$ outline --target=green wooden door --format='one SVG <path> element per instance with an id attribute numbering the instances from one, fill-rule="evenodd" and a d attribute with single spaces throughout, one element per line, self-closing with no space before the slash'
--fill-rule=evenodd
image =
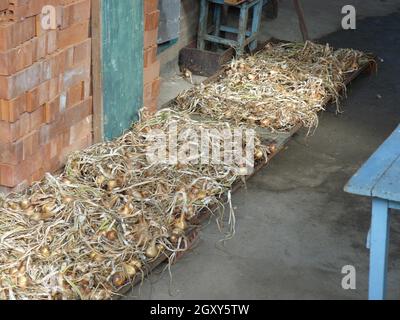
<path id="1" fill-rule="evenodd" d="M 138 119 L 138 112 L 143 104 L 143 37 L 144 31 L 143 4 L 143 0 L 102 0 L 101 11 L 102 29 L 101 27 L 102 45 L 101 60 L 102 70 L 103 130 L 105 139 L 109 140 L 121 135 L 124 131 L 130 127 L 132 123 Z"/>

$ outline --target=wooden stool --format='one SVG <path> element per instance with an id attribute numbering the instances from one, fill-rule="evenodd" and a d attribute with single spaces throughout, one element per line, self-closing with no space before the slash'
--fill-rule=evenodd
<path id="1" fill-rule="evenodd" d="M 257 48 L 257 35 L 259 31 L 261 22 L 261 17 L 263 5 L 268 1 L 264 0 L 248 0 L 244 1 L 236 0 L 201 0 L 200 7 L 200 15 L 198 37 L 198 49 L 204 50 L 206 41 L 217 44 L 221 44 L 235 48 L 238 55 L 243 54 L 246 46 L 248 45 L 251 52 Z M 226 26 L 221 24 L 222 8 L 223 10 L 224 5 L 234 6 L 240 9 L 239 27 L 237 28 Z M 213 19 L 213 30 L 210 35 L 208 29 L 209 3 L 214 4 Z M 232 40 L 221 37 L 221 32 L 237 34 L 237 40 Z M 247 28 L 248 21 L 251 9 L 253 12 L 253 16 L 251 28 L 249 31 Z"/>

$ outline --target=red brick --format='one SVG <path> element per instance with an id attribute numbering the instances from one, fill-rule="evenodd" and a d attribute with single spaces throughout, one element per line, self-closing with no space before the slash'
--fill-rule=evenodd
<path id="1" fill-rule="evenodd" d="M 61 20 L 59 25 L 62 30 L 74 24 L 84 22 L 90 19 L 90 0 L 85 0 L 81 1 L 75 2 L 61 8 Z"/>
<path id="2" fill-rule="evenodd" d="M 144 50 L 144 66 L 145 68 L 157 61 L 157 46 L 155 45 L 153 46 L 151 46 L 151 47 Z"/>
<path id="3" fill-rule="evenodd" d="M 67 96 L 67 100 L 66 107 L 68 108 L 80 102 L 84 97 L 84 81 L 82 81 L 77 84 L 71 87 L 68 91 Z"/>
<path id="4" fill-rule="evenodd" d="M 20 114 L 21 114 L 26 111 L 26 94 L 24 94 L 12 100 L 4 100 L 0 99 L 0 120 L 11 122 L 16 122 L 19 118 Z"/>
<path id="5" fill-rule="evenodd" d="M 158 35 L 158 29 L 154 29 L 156 30 L 145 31 L 144 34 L 144 48 L 148 48 L 152 46 L 157 45 Z"/>
<path id="6" fill-rule="evenodd" d="M 160 12 L 159 10 L 155 10 L 155 11 L 148 13 L 145 14 L 145 21 L 144 30 L 147 31 L 158 30 L 158 27 Z"/>
<path id="7" fill-rule="evenodd" d="M 80 43 L 81 42 L 88 38 L 89 30 L 89 22 L 88 21 L 74 25 L 62 30 L 58 30 L 57 39 L 57 47 L 60 48 L 65 48 L 74 44 Z"/>
<path id="8" fill-rule="evenodd" d="M 37 129 L 43 124 L 46 122 L 45 114 L 45 110 L 44 105 L 42 105 L 36 110 L 31 113 L 30 114 L 30 129 L 33 130 Z"/>
<path id="9" fill-rule="evenodd" d="M 28 18 L 21 21 L 15 22 L 0 23 L 0 52 L 8 51 L 27 41 L 31 39 L 35 36 L 35 18 Z"/>
<path id="10" fill-rule="evenodd" d="M 145 0 L 144 3 L 144 12 L 145 14 L 157 10 L 158 6 L 158 0 Z"/>
<path id="11" fill-rule="evenodd" d="M 160 73 L 160 63 L 161 62 L 157 61 L 156 62 L 152 64 L 146 68 L 144 68 L 144 84 L 147 84 L 158 78 Z"/>

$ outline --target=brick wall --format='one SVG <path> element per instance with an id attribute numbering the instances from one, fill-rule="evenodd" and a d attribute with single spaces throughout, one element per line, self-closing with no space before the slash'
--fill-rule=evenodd
<path id="1" fill-rule="evenodd" d="M 160 62 L 157 58 L 157 48 L 158 28 L 158 24 L 160 12 L 158 9 L 158 0 L 144 0 L 144 73 L 144 105 L 149 111 L 153 112 L 157 110 L 157 106 L 160 89 Z"/>
<path id="2" fill-rule="evenodd" d="M 21 188 L 43 177 L 45 172 L 54 172 L 62 166 L 68 153 L 89 146 L 92 142 L 92 126 L 91 69 L 91 40 L 89 36 L 90 0 L 0 0 L 0 191 L 5 192 Z M 57 7 L 58 29 L 46 31 L 41 28 L 40 13 L 43 6 L 51 4 Z"/>

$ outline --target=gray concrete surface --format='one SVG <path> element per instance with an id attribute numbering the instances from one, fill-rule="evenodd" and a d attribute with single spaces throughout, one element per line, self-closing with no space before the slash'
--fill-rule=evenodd
<path id="1" fill-rule="evenodd" d="M 172 268 L 172 285 L 168 273 L 160 269 L 147 280 L 140 289 L 135 289 L 129 298 L 150 299 L 363 299 L 367 298 L 368 250 L 364 247 L 370 220 L 370 200 L 346 194 L 342 191 L 344 185 L 361 164 L 374 152 L 400 121 L 400 85 L 398 79 L 400 72 L 398 55 L 400 51 L 400 12 L 394 9 L 400 7 L 399 1 L 353 1 L 363 16 L 382 16 L 360 20 L 356 31 L 338 31 L 323 38 L 336 47 L 352 47 L 374 52 L 383 60 L 377 75 L 359 77 L 349 88 L 348 97 L 343 103 L 344 114 L 336 115 L 333 109 L 321 114 L 321 122 L 315 134 L 307 138 L 304 131 L 294 137 L 285 151 L 281 153 L 263 170 L 248 183 L 247 190 L 241 190 L 234 195 L 237 219 L 237 232 L 235 238 L 226 243 L 224 248 L 216 247 L 221 236 L 213 221 L 202 230 L 201 239 L 197 246 Z M 338 29 L 336 8 L 347 1 L 304 1 L 311 32 L 316 36 L 322 36 Z M 389 298 L 400 298 L 400 215 L 393 215 L 391 240 Z M 344 265 L 355 265 L 357 272 L 357 290 L 346 291 L 341 288 L 341 270 Z M 278 37 L 283 38 L 292 30 L 284 22 L 276 20 L 273 24 Z M 178 82 L 165 84 L 164 88 L 173 88 L 177 93 L 184 87 Z M 282 11 L 281 18 L 290 13 Z M 169 90 L 168 100 L 174 96 Z"/>

